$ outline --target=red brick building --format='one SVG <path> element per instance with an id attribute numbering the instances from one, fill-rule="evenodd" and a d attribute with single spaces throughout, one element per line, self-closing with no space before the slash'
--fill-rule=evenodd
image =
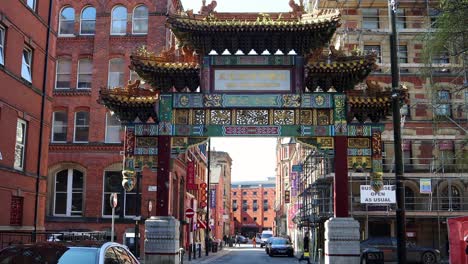
<path id="1" fill-rule="evenodd" d="M 275 183 L 274 179 L 270 179 L 267 181 L 253 181 L 232 183 L 231 188 L 232 209 L 235 233 L 240 233 L 251 238 L 257 233 L 261 232 L 263 230 L 273 230 L 275 218 L 274 204 L 275 198 Z"/>
<path id="2" fill-rule="evenodd" d="M 0 4 L 0 126 L 1 130 L 0 147 L 0 199 L 2 203 L 2 213 L 0 217 L 0 230 L 44 230 L 44 209 L 45 205 L 48 146 L 48 137 L 50 133 L 49 117 L 51 108 L 51 90 L 53 79 L 55 40 L 55 35 L 48 30 L 50 25 L 49 16 L 54 16 L 51 6 L 52 1 L 22 0 Z"/>
<path id="3" fill-rule="evenodd" d="M 53 86 L 53 107 L 51 116 L 51 142 L 49 146 L 48 189 L 46 212 L 46 225 L 49 230 L 84 229 L 95 231 L 108 231 L 111 227 L 111 208 L 109 204 L 109 195 L 113 192 L 120 194 L 116 211 L 116 242 L 129 243 L 134 232 L 136 209 L 136 195 L 135 188 L 127 193 L 122 187 L 122 132 L 120 121 L 97 102 L 101 87 L 123 87 L 129 79 L 139 78 L 128 68 L 131 53 L 144 44 L 148 50 L 158 53 L 164 48 L 169 48 L 174 41 L 172 34 L 165 26 L 166 14 L 180 9 L 181 5 L 179 0 L 135 1 L 83 1 L 61 0 L 56 2 L 57 15 L 54 20 L 55 28 L 58 34 L 56 55 L 57 59 L 55 82 Z M 182 155 L 174 159 L 170 187 L 170 213 L 181 221 L 184 217 L 185 191 L 186 157 Z M 155 210 L 149 211 L 150 201 L 155 209 L 156 193 L 156 170 L 144 168 L 141 179 L 141 215 L 143 219 L 155 214 Z M 197 176 L 202 177 L 206 170 L 206 160 L 201 159 L 196 165 Z M 195 147 L 194 155 L 199 155 L 199 149 Z M 143 225 L 140 225 L 140 233 L 144 233 Z"/>

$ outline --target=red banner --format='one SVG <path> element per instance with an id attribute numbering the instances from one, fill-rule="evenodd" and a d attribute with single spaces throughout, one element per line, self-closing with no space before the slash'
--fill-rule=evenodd
<path id="1" fill-rule="evenodd" d="M 193 161 L 189 161 L 187 164 L 186 178 L 187 182 L 187 190 L 198 190 L 198 187 L 196 183 L 195 182 L 195 165 Z"/>

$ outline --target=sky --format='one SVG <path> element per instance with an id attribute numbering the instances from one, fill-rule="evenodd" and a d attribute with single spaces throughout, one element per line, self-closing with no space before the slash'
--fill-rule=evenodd
<path id="1" fill-rule="evenodd" d="M 220 12 L 289 12 L 291 9 L 289 5 L 287 0 L 216 0 L 217 4 L 215 11 Z M 202 0 L 182 0 L 182 3 L 185 10 L 193 9 L 194 13 L 198 13 L 202 4 Z M 211 0 L 206 0 L 207 5 L 211 3 Z M 306 3 L 307 1 L 303 1 Z"/>
<path id="2" fill-rule="evenodd" d="M 269 177 L 275 177 L 275 173 L 276 159 L 275 155 L 276 143 L 276 138 L 271 137 L 267 138 L 252 137 L 240 138 L 229 137 L 223 138 L 211 138 L 211 144 L 216 151 L 227 151 L 233 160 L 232 173 L 232 182 L 241 181 L 265 180 Z M 217 4 L 215 11 L 220 12 L 289 12 L 291 9 L 287 0 L 216 0 Z M 202 0 L 182 0 L 184 10 L 193 9 L 194 13 L 198 13 L 202 4 Z M 212 0 L 207 0 L 206 5 L 210 4 Z"/>
<path id="3" fill-rule="evenodd" d="M 212 150 L 228 152 L 233 161 L 233 164 L 231 174 L 231 182 L 244 181 L 248 181 L 267 180 L 267 177 L 275 177 L 276 155 L 276 138 L 272 137 L 220 137 L 211 138 Z"/>

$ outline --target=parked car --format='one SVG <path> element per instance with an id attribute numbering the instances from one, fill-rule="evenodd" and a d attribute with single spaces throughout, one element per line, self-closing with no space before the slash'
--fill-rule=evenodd
<path id="1" fill-rule="evenodd" d="M 261 244 L 261 240 L 262 242 L 261 237 L 261 233 L 257 233 L 255 237 L 255 241 L 257 244 Z"/>
<path id="2" fill-rule="evenodd" d="M 271 246 L 271 241 L 276 238 L 278 237 L 270 237 L 270 239 L 269 237 L 265 243 L 265 250 L 267 254 L 269 254 L 269 250 Z"/>
<path id="3" fill-rule="evenodd" d="M 238 235 L 238 240 L 239 238 L 240 243 L 245 244 L 247 244 L 249 242 L 248 238 L 244 237 L 246 236 Z"/>
<path id="4" fill-rule="evenodd" d="M 372 237 L 360 243 L 361 251 L 362 252 L 367 249 L 377 249 L 383 252 L 385 262 L 397 262 L 397 242 L 396 238 L 390 237 Z M 412 263 L 433 264 L 439 263 L 440 259 L 440 251 L 436 249 L 427 247 L 423 247 L 417 246 L 413 244 L 407 244 L 406 248 L 407 250 L 407 259 L 408 263 Z"/>
<path id="5" fill-rule="evenodd" d="M 268 254 L 271 258 L 272 257 L 276 255 L 286 255 L 290 257 L 294 257 L 294 252 L 293 247 L 289 240 L 284 238 L 279 237 L 275 237 L 270 240 L 267 246 L 268 248 Z"/>
<path id="6" fill-rule="evenodd" d="M 55 264 L 105 264 L 139 264 L 137 258 L 130 252 L 126 246 L 117 243 L 109 242 L 83 241 L 77 242 L 40 242 L 33 244 L 14 245 L 5 248 L 0 251 L 0 263 L 3 264 Z"/>
<path id="7" fill-rule="evenodd" d="M 261 247 L 265 246 L 265 244 L 268 238 L 273 237 L 273 232 L 269 230 L 264 230 L 263 232 L 262 230 L 261 239 Z"/>

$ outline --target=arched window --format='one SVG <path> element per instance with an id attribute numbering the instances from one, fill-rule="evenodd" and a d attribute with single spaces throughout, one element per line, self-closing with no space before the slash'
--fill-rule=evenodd
<path id="1" fill-rule="evenodd" d="M 85 35 L 94 35 L 95 33 L 96 13 L 96 11 L 94 7 L 90 6 L 83 8 L 81 15 L 80 34 Z"/>
<path id="2" fill-rule="evenodd" d="M 409 187 L 407 186 L 405 186 L 405 208 L 409 210 L 414 210 L 415 208 L 415 199 L 413 190 Z"/>
<path id="3" fill-rule="evenodd" d="M 56 72 L 56 82 L 55 89 L 70 89 L 71 71 L 71 60 L 69 59 L 59 59 L 57 63 Z"/>
<path id="4" fill-rule="evenodd" d="M 133 34 L 147 34 L 148 30 L 148 9 L 145 5 L 140 5 L 135 8 L 133 12 L 133 17 L 132 26 L 133 24 L 132 30 Z"/>
<path id="5" fill-rule="evenodd" d="M 112 11 L 112 16 L 111 21 L 112 19 L 111 26 L 111 35 L 125 35 L 126 33 L 127 19 L 127 10 L 125 7 L 121 6 L 116 6 Z"/>
<path id="6" fill-rule="evenodd" d="M 59 24 L 59 35 L 73 35 L 74 33 L 74 24 L 75 16 L 74 9 L 71 7 L 64 7 L 60 13 Z"/>
<path id="7" fill-rule="evenodd" d="M 124 65 L 124 60 L 120 58 L 114 58 L 116 59 L 111 59 L 109 62 L 109 69 L 108 86 L 109 88 L 122 87 L 123 87 L 124 83 L 124 72 L 125 68 Z"/>
<path id="8" fill-rule="evenodd" d="M 80 89 L 91 89 L 92 77 L 92 72 L 93 68 L 92 64 L 92 60 L 88 59 L 80 59 L 78 63 L 77 84 L 77 88 Z"/>
<path id="9" fill-rule="evenodd" d="M 83 201 L 83 192 L 84 174 L 80 171 L 73 169 L 66 169 L 58 172 L 55 176 L 55 183 L 54 206 L 54 215 L 71 216 L 78 216 L 82 215 Z"/>

